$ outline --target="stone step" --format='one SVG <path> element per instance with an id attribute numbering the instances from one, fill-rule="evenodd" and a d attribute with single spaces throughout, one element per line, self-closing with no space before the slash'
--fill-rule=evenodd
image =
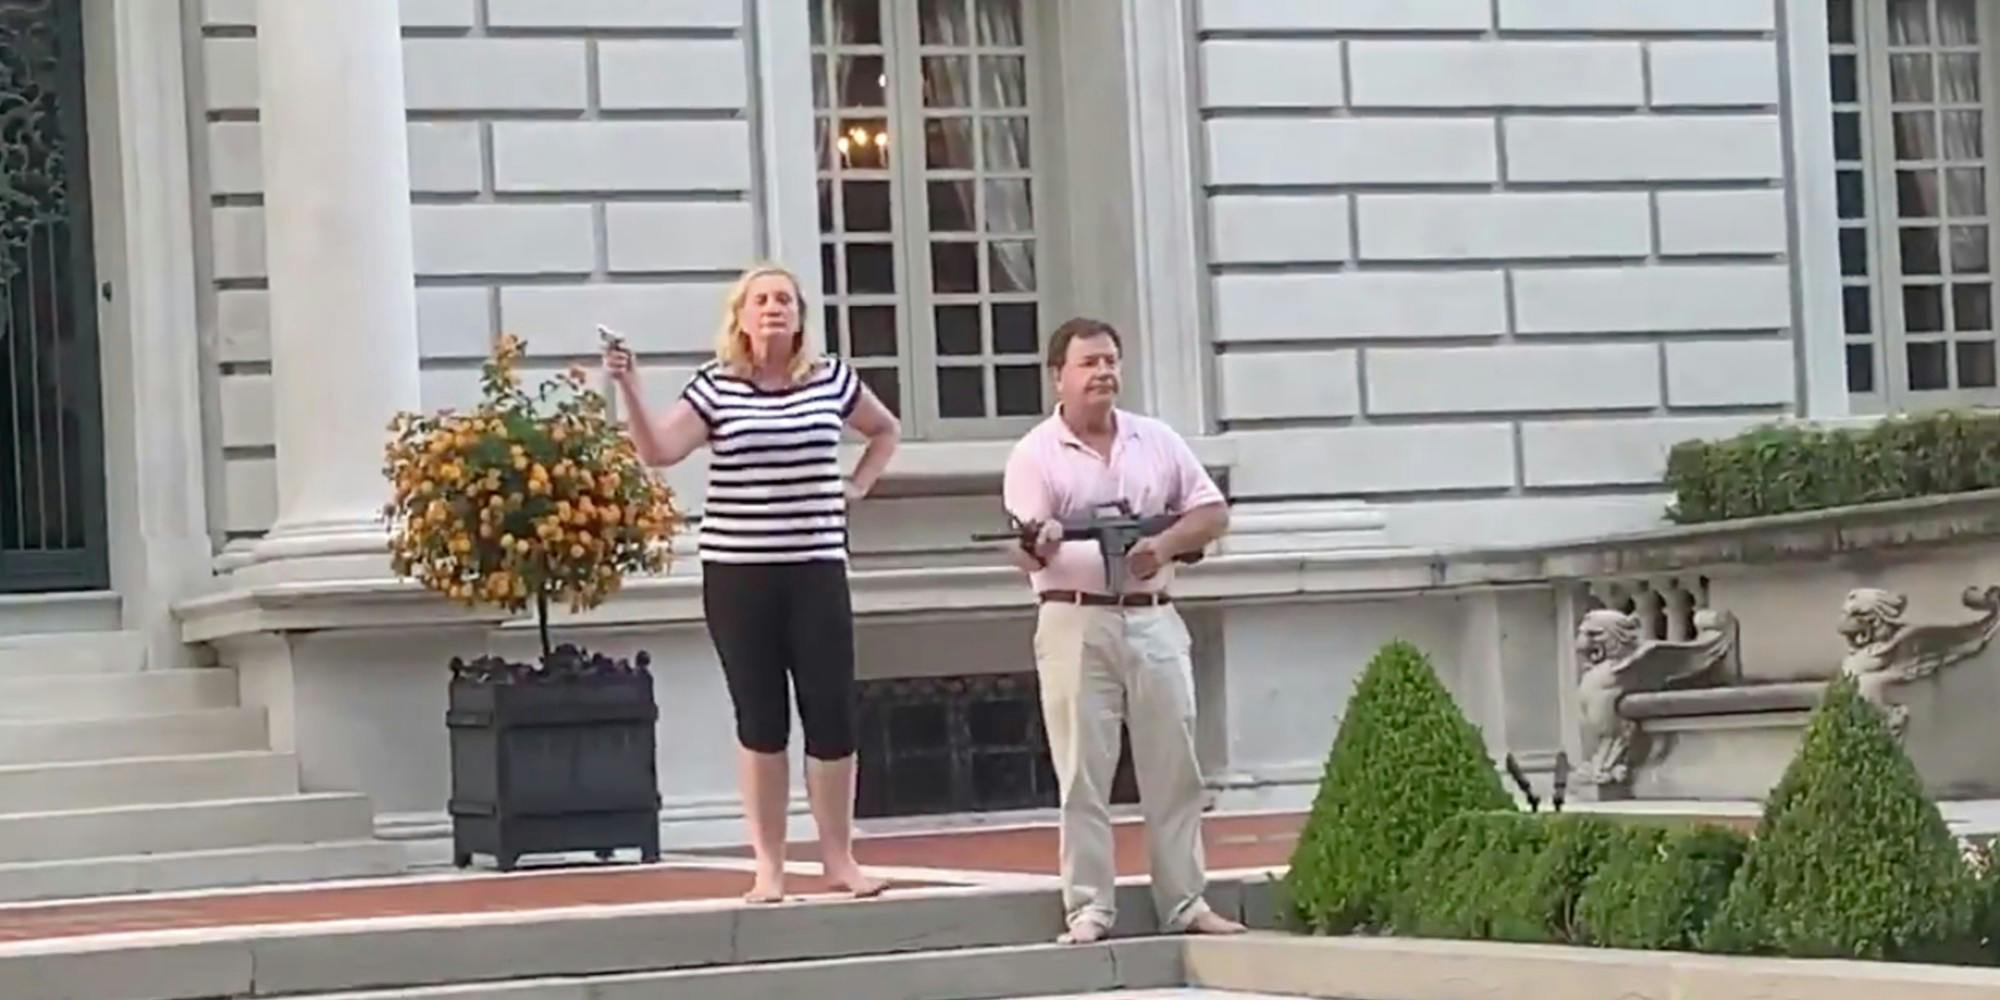
<path id="1" fill-rule="evenodd" d="M 0 678 L 0 719 L 27 720 L 90 719 L 233 707 L 238 704 L 237 678 L 233 671 L 214 669 L 183 669 L 132 673 Z"/>
<path id="2" fill-rule="evenodd" d="M 0 814 L 99 808 L 115 806 L 283 796 L 298 793 L 297 762 L 293 755 L 264 751 L 0 766 Z"/>
<path id="3" fill-rule="evenodd" d="M 114 718 L 41 721 L 0 721 L 0 765 L 72 761 L 83 761 L 268 749 L 267 717 L 263 709 L 238 707 Z"/>
<path id="4" fill-rule="evenodd" d="M 445 986 L 305 994 L 314 1000 L 574 1000 L 589 997 L 670 997 L 676 1000 L 739 1000 L 776 997 L 849 997 L 873 1000 L 1006 1000 L 1010 998 L 1060 998 L 1113 991 L 1146 990 L 1150 999 L 1169 996 L 1152 990 L 1177 990 L 1186 983 L 1181 939 L 1160 937 L 1076 947 L 1045 944 L 942 950 L 900 955 L 881 955 L 585 977 L 550 978 Z"/>
<path id="5" fill-rule="evenodd" d="M 248 886 L 390 876 L 406 870 L 402 846 L 374 840 L 343 840 L 319 843 L 262 845 L 211 850 L 0 864 L 0 901 L 14 902 Z M 7 916 L 0 910 L 0 924 Z"/>
<path id="6" fill-rule="evenodd" d="M 135 631 L 86 631 L 21 634 L 0 634 L 0 679 L 15 677 L 136 672 L 144 668 L 146 656 L 143 637 Z"/>
<path id="7" fill-rule="evenodd" d="M 48 861 L 231 848 L 287 843 L 295 844 L 366 839 L 373 834 L 373 813 L 366 797 L 352 794 L 328 793 L 184 803 L 158 804 L 0 815 L 0 863 Z"/>
<path id="8" fill-rule="evenodd" d="M 0 595 L 0 636 L 27 633 L 77 633 L 99 631 L 115 631 L 121 627 L 122 603 L 120 596 L 111 590 L 83 592 L 37 593 Z"/>

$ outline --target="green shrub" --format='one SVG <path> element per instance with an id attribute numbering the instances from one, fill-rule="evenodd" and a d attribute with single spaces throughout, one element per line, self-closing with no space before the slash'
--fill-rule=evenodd
<path id="1" fill-rule="evenodd" d="M 1671 449 L 1665 480 L 1676 495 L 1667 515 L 1678 523 L 1700 523 L 2000 487 L 2000 414 L 1980 412 L 1944 412 L 1919 416 L 1891 418 L 1863 430 L 1825 430 L 1801 424 L 1764 425 L 1724 440 L 1684 442 Z"/>
<path id="2" fill-rule="evenodd" d="M 1749 842 L 1745 835 L 1724 827 L 1698 826 L 1683 829 L 1633 828 L 1591 877 L 1578 904 L 1579 942 L 1607 947 L 1648 950 L 1692 950 L 1728 893 Z"/>
<path id="3" fill-rule="evenodd" d="M 1496 920 L 1508 925 L 1511 940 L 1521 940 L 1513 901 L 1528 896 L 1531 869 L 1550 843 L 1550 827 L 1536 816 L 1515 812 L 1459 813 L 1436 828 L 1406 865 L 1407 878 L 1394 897 L 1388 924 L 1396 933 L 1416 937 L 1480 940 L 1494 939 Z"/>
<path id="4" fill-rule="evenodd" d="M 1861 697 L 1853 680 L 1835 681 L 1809 724 L 1802 745 L 1767 802 L 1765 814 L 1722 907 L 1704 936 L 1703 947 L 1720 952 L 1770 953 L 1796 957 L 1932 960 L 1964 957 L 1979 941 L 1980 889 L 1935 804 L 1926 796 L 1915 768 L 1892 735 L 1880 710 Z"/>
<path id="5" fill-rule="evenodd" d="M 1370 662 L 1353 693 L 1331 749 L 1312 809 L 1293 855 L 1285 886 L 1299 921 L 1316 932 L 1337 934 L 1386 923 L 1405 861 L 1422 848 L 1425 837 L 1458 813 L 1512 808 L 1478 730 L 1465 718 L 1421 651 L 1405 641 L 1387 643 Z"/>

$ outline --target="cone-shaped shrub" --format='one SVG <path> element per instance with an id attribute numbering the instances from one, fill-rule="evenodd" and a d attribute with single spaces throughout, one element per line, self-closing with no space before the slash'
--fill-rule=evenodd
<path id="1" fill-rule="evenodd" d="M 1727 895 L 1747 847 L 1747 836 L 1727 828 L 1704 825 L 1670 832 L 1663 829 L 1633 830 L 1589 879 L 1577 908 L 1581 942 L 1608 947 L 1651 950 L 1688 950 L 1694 948 Z"/>
<path id="2" fill-rule="evenodd" d="M 1401 640 L 1386 644 L 1370 662 L 1351 697 L 1329 756 L 1312 810 L 1292 858 L 1285 889 L 1297 918 L 1313 931 L 1336 934 L 1386 923 L 1405 861 L 1415 855 L 1428 835 L 1460 812 L 1513 809 L 1477 729 L 1464 716 L 1420 649 Z"/>
<path id="3" fill-rule="evenodd" d="M 1979 888 L 1954 839 L 1878 708 L 1863 699 L 1852 680 L 1834 682 L 1807 728 L 1801 748 L 1769 798 L 1758 832 L 1703 944 L 1715 951 L 1868 959 L 1941 960 L 1978 947 Z"/>

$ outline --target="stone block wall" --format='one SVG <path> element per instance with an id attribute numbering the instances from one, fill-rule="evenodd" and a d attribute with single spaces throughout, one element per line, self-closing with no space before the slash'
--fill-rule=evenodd
<path id="1" fill-rule="evenodd" d="M 766 246 L 758 210 L 751 47 L 744 0 L 402 0 L 424 406 L 464 405 L 477 398 L 478 367 L 500 330 L 528 339 L 532 379 L 577 362 L 595 363 L 598 321 L 623 331 L 641 355 L 655 396 L 663 401 L 710 352 L 728 281 Z M 203 0 L 189 45 L 201 224 L 208 248 L 203 334 L 215 366 L 220 466 L 214 488 L 224 532 L 237 539 L 261 533 L 275 517 L 267 309 L 264 296 L 255 0 Z M 697 496 L 701 465 L 695 461 L 669 477 L 684 496 Z"/>
<path id="2" fill-rule="evenodd" d="M 1658 517 L 1664 451 L 1677 439 L 1726 433 L 1795 408 L 1796 376 L 1777 13 L 1773 0 L 1198 0 L 1198 85 L 1217 407 L 1224 429 L 1240 440 L 1232 490 L 1239 499 L 1361 496 L 1388 507 L 1393 539 L 1436 544 L 1523 541 L 1645 525 Z"/>

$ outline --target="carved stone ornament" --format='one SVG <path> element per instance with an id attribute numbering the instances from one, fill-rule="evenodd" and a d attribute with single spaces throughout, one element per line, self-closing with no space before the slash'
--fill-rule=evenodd
<path id="1" fill-rule="evenodd" d="M 1974 620 L 1957 623 L 1906 623 L 1907 596 L 1878 588 L 1857 588 L 1844 599 L 1839 630 L 1849 649 L 1841 664 L 1842 674 L 1857 679 L 1862 695 L 1886 711 L 1892 728 L 1900 734 L 1907 721 L 1908 707 L 1887 702 L 1887 688 L 1927 678 L 1986 649 L 2000 629 L 2000 586 L 1966 588 L 1960 602 L 1980 615 Z"/>
<path id="2" fill-rule="evenodd" d="M 1644 640 L 1641 622 L 1636 616 L 1612 610 L 1595 610 L 1585 614 L 1576 631 L 1575 650 L 1583 670 L 1577 693 L 1581 712 L 1585 759 L 1580 776 L 1599 785 L 1623 784 L 1636 763 L 1637 723 L 1620 715 L 1619 704 L 1627 694 L 1720 683 L 1734 675 L 1740 648 L 1738 623 L 1732 614 L 1719 609 L 1699 609 L 1694 615 L 1695 637 L 1686 641 Z"/>

